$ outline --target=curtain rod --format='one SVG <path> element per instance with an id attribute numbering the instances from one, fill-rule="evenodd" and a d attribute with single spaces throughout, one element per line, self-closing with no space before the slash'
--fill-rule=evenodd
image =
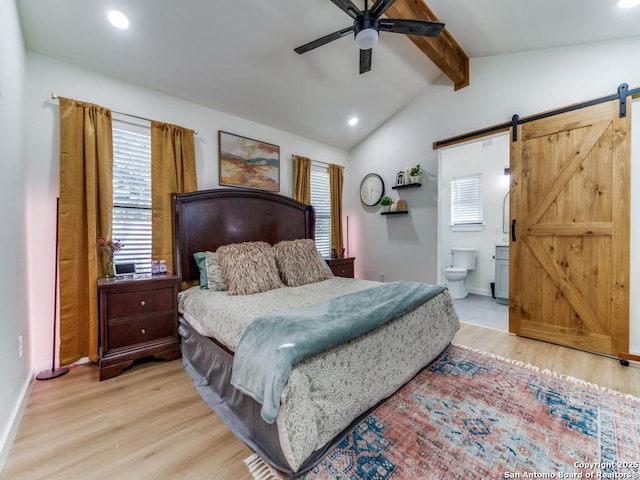
<path id="1" fill-rule="evenodd" d="M 111 112 L 117 114 L 122 115 L 141 120 L 146 121 L 152 122 L 154 120 L 144 117 L 126 113 L 114 110 L 111 110 Z M 51 99 L 54 100 L 58 99 L 59 97 L 52 92 L 51 95 Z M 199 135 L 198 134 L 197 130 L 188 129 L 191 130 L 195 135 Z"/>
<path id="2" fill-rule="evenodd" d="M 330 163 L 322 161 L 311 159 L 309 160 L 313 163 L 317 163 L 322 164 L 328 166 L 330 165 Z M 294 154 L 290 154 L 292 158 L 297 156 L 298 157 L 303 157 L 303 155 Z"/>

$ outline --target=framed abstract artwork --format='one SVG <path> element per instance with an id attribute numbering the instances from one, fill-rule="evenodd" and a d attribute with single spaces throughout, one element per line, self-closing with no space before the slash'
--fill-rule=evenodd
<path id="1" fill-rule="evenodd" d="M 280 150 L 279 146 L 222 131 L 218 131 L 219 159 L 219 184 L 224 185 L 246 187 L 278 192 L 280 191 Z"/>

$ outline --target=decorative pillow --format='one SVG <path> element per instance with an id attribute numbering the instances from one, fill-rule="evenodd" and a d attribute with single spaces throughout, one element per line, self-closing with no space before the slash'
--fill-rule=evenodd
<path id="1" fill-rule="evenodd" d="M 218 260 L 217 253 L 206 251 L 206 267 L 208 283 L 208 287 L 210 290 L 221 291 L 226 291 L 228 288 L 223 272 Z"/>
<path id="2" fill-rule="evenodd" d="M 206 252 L 197 252 L 193 254 L 193 256 L 199 269 L 200 283 L 200 288 L 204 289 L 208 288 L 208 282 L 206 264 Z"/>
<path id="3" fill-rule="evenodd" d="M 322 262 L 322 265 L 326 272 L 329 277 L 330 278 L 334 277 L 333 271 L 332 271 L 330 266 L 329 265 L 319 252 L 318 251 L 318 256 L 319 256 Z"/>
<path id="4" fill-rule="evenodd" d="M 285 241 L 280 242 L 273 247 L 275 255 L 276 262 L 280 276 L 285 284 L 291 287 L 313 283 L 329 279 L 333 276 L 330 269 L 317 250 L 314 241 L 310 239 L 297 239 L 299 240 Z"/>
<path id="5" fill-rule="evenodd" d="M 194 257 L 198 266 L 200 274 L 200 284 L 201 288 L 217 291 L 224 291 L 228 289 L 225 278 L 217 258 L 217 253 L 208 251 L 206 252 L 198 252 L 194 253 Z"/>
<path id="6" fill-rule="evenodd" d="M 216 253 L 226 281 L 229 295 L 243 295 L 266 291 L 284 286 L 279 276 L 272 249 L 267 242 L 245 242 L 236 244 L 225 245 L 218 248 Z"/>

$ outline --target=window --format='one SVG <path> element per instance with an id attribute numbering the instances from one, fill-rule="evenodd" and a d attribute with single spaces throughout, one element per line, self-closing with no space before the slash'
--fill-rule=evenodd
<path id="1" fill-rule="evenodd" d="M 119 121 L 114 118 L 113 125 L 113 214 L 112 237 L 120 239 L 124 247 L 115 257 L 116 263 L 132 262 L 136 263 L 136 273 L 151 273 L 151 267 L 151 147 L 150 128 Z"/>
<path id="2" fill-rule="evenodd" d="M 454 177 L 451 184 L 451 226 L 481 226 L 483 222 L 482 176 L 482 173 L 470 176 Z"/>
<path id="3" fill-rule="evenodd" d="M 311 191 L 311 203 L 314 207 L 316 216 L 315 239 L 316 247 L 323 257 L 329 258 L 331 253 L 331 200 L 330 193 L 329 172 L 326 165 L 322 165 L 312 164 L 310 185 Z"/>

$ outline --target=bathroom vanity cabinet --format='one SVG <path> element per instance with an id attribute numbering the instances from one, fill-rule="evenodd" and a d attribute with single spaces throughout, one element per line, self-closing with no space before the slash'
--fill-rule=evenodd
<path id="1" fill-rule="evenodd" d="M 497 303 L 508 305 L 509 301 L 509 246 L 497 245 L 495 252 L 495 294 Z"/>

